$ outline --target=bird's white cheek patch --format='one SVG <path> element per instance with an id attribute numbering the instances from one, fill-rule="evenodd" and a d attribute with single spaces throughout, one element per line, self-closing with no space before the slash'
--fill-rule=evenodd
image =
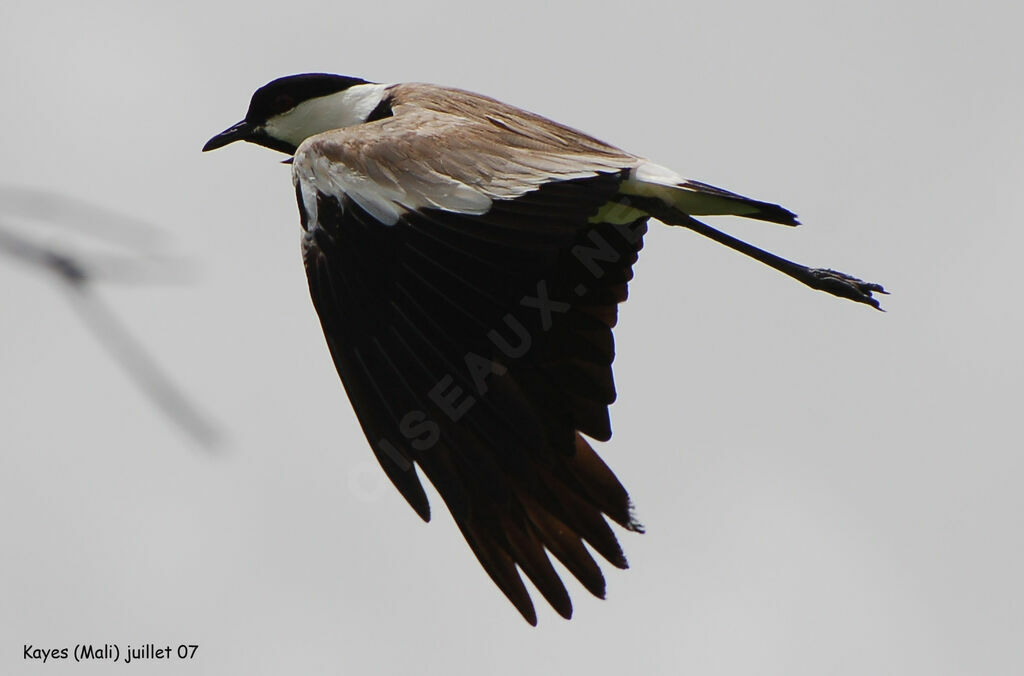
<path id="1" fill-rule="evenodd" d="M 327 131 L 363 123 L 383 98 L 389 85 L 385 84 L 367 84 L 354 86 L 343 91 L 305 101 L 286 113 L 271 118 L 266 122 L 265 130 L 271 137 L 283 140 L 297 146 L 309 137 Z"/>

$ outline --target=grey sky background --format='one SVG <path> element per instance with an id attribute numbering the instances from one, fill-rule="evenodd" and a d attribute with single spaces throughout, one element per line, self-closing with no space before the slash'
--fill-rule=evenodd
<path id="1" fill-rule="evenodd" d="M 135 217 L 163 231 L 159 250 L 189 260 L 181 282 L 98 286 L 98 291 L 187 394 L 217 422 L 225 441 L 214 456 L 190 441 L 151 405 L 84 326 L 53 279 L 0 256 L 0 539 L 0 673 L 110 673 L 114 666 L 24 662 L 22 645 L 199 643 L 194 663 L 129 665 L 132 673 L 365 674 L 1018 674 L 1024 672 L 1024 456 L 1020 435 L 1023 322 L 1019 278 L 1024 97 L 1019 9 L 1008 3 L 867 2 L 841 7 L 812 2 L 470 3 L 46 3 L 5 1 L 0 8 L 0 127 L 4 146 L 0 185 L 50 189 Z M 277 76 L 306 71 L 338 72 L 383 82 L 427 80 L 479 91 L 552 117 L 701 180 L 792 208 L 805 224 L 797 229 L 721 218 L 714 225 L 799 262 L 836 268 L 886 285 L 885 314 L 818 293 L 692 233 L 653 224 L 617 332 L 615 438 L 597 449 L 631 491 L 647 535 L 621 534 L 632 570 L 608 572 L 608 601 L 597 601 L 572 582 L 576 618 L 566 623 L 539 602 L 540 627 L 530 629 L 485 576 L 433 491 L 434 522 L 424 525 L 379 472 L 332 367 L 305 285 L 291 177 L 276 153 L 249 145 L 201 155 L 203 141 L 243 117 L 252 91 Z M 72 228 L 26 219 L 0 203 L 0 223 L 40 241 L 94 251 Z"/>

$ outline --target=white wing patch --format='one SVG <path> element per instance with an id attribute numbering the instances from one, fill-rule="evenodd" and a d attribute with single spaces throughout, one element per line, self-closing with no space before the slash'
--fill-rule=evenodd
<path id="1" fill-rule="evenodd" d="M 343 164 L 329 159 L 320 151 L 316 137 L 302 144 L 296 152 L 293 164 L 293 180 L 299 187 L 310 222 L 316 222 L 316 192 L 337 197 L 346 195 L 375 219 L 386 225 L 395 225 L 403 212 L 431 207 L 456 212 L 475 215 L 486 213 L 491 207 L 491 198 L 482 190 L 436 172 L 407 174 L 400 178 L 382 164 L 369 164 L 365 174 Z"/>
<path id="2" fill-rule="evenodd" d="M 453 112 L 430 110 L 398 101 L 394 106 L 395 116 L 370 123 L 337 129 L 306 138 L 296 150 L 292 170 L 310 221 L 315 223 L 313 203 L 318 193 L 350 199 L 383 225 L 395 225 L 405 212 L 429 208 L 470 215 L 481 215 L 489 211 L 494 200 L 513 200 L 549 182 L 593 177 L 601 173 L 613 173 L 636 166 L 640 159 L 603 146 L 570 130 L 539 121 L 525 113 L 504 112 L 497 123 L 494 115 L 478 116 L 479 111 L 459 109 L 459 100 L 468 96 L 454 90 L 446 100 Z M 494 107 L 502 105 L 473 97 L 470 102 Z"/>
<path id="3" fill-rule="evenodd" d="M 316 188 L 308 175 L 304 181 L 302 176 L 293 164 L 293 169 L 292 173 L 293 183 L 301 200 L 302 210 L 306 217 L 303 224 L 307 232 L 312 230 L 315 225 L 318 221 L 318 214 L 317 195 Z"/>

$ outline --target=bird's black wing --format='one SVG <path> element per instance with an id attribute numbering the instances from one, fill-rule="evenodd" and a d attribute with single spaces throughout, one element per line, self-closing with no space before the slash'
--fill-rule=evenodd
<path id="1" fill-rule="evenodd" d="M 311 294 L 337 369 L 366 436 L 387 476 L 422 518 L 429 520 L 429 505 L 415 469 L 417 465 L 439 491 L 478 560 L 527 621 L 536 624 L 534 607 L 516 568 L 522 569 L 560 615 L 571 617 L 571 599 L 544 551 L 554 554 L 591 593 L 603 598 L 605 585 L 601 570 L 583 545 L 585 541 L 613 565 L 625 569 L 627 562 L 605 516 L 628 529 L 639 530 L 626 490 L 582 436 L 605 441 L 611 436 L 607 407 L 616 398 L 611 367 L 614 356 L 612 330 L 646 230 L 646 217 L 620 226 L 589 221 L 615 195 L 624 174 L 609 172 L 586 178 L 552 182 L 512 199 L 495 199 L 486 214 L 474 215 L 429 208 L 404 212 L 395 224 L 385 225 L 344 194 L 298 194 L 305 230 L 304 256 Z"/>

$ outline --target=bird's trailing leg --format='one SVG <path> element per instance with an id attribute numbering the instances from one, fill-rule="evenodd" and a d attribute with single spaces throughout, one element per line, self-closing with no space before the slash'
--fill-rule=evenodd
<path id="1" fill-rule="evenodd" d="M 658 200 L 644 200 L 641 207 L 655 218 L 667 224 L 685 227 L 763 263 L 799 281 L 812 288 L 868 305 L 882 311 L 878 300 L 871 293 L 889 294 L 881 285 L 864 281 L 850 275 L 830 269 L 822 268 L 813 268 L 790 261 L 730 236 L 668 206 Z"/>
<path id="2" fill-rule="evenodd" d="M 690 217 L 686 217 L 685 222 L 675 224 L 684 226 L 709 238 L 755 259 L 803 283 L 809 287 L 858 302 L 870 305 L 878 310 L 882 310 L 878 300 L 872 296 L 872 292 L 883 294 L 889 293 L 881 285 L 864 281 L 842 272 L 824 268 L 811 268 L 785 259 L 730 236 Z"/>

